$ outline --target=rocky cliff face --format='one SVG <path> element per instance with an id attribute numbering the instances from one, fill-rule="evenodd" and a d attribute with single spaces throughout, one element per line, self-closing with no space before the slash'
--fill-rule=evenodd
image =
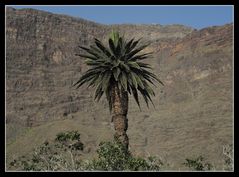
<path id="1" fill-rule="evenodd" d="M 78 129 L 82 134 L 83 141 L 87 146 L 86 156 L 92 154 L 99 142 L 103 140 L 111 139 L 113 132 L 108 109 L 106 101 L 102 100 L 99 104 L 93 101 L 92 91 L 85 88 L 78 90 L 71 88 L 72 83 L 76 81 L 87 68 L 83 63 L 83 59 L 74 55 L 78 52 L 78 45 L 89 45 L 94 37 L 104 40 L 112 28 L 116 28 L 127 37 L 142 37 L 146 41 L 151 41 L 152 45 L 145 50 L 154 51 L 154 58 L 147 60 L 153 65 L 155 73 L 159 76 L 166 86 L 156 88 L 156 96 L 154 100 L 156 108 L 147 109 L 145 104 L 141 113 L 134 101 L 130 99 L 129 112 L 129 130 L 130 146 L 133 152 L 141 155 L 156 154 L 176 164 L 172 169 L 178 168 L 184 159 L 195 154 L 202 154 L 206 156 L 219 166 L 222 162 L 222 145 L 232 144 L 232 75 L 233 51 L 232 40 L 233 28 L 232 24 L 216 27 L 210 27 L 198 31 L 191 28 L 179 25 L 162 26 L 158 25 L 119 25 L 107 26 L 77 18 L 49 13 L 30 9 L 18 10 L 7 8 L 6 15 L 6 99 L 7 145 L 7 158 L 10 159 L 20 154 L 26 153 L 33 147 L 43 142 L 46 138 L 50 138 L 60 131 L 71 129 Z M 16 147 L 23 147 L 16 151 Z"/>

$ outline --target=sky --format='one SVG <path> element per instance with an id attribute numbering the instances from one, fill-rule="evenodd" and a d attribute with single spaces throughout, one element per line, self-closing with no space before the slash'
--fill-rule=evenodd
<path id="1" fill-rule="evenodd" d="M 37 9 L 59 14 L 63 14 L 82 18 L 103 24 L 122 24 L 126 23 L 137 24 L 158 24 L 162 25 L 179 24 L 192 27 L 196 29 L 200 29 L 211 26 L 217 26 L 226 24 L 234 22 L 234 11 L 233 6 L 174 6 L 170 5 L 166 6 L 155 6 L 157 5 L 149 6 L 91 6 L 93 5 L 85 6 L 78 6 L 75 5 L 71 6 L 11 6 L 18 9 L 23 8 L 30 8 Z"/>

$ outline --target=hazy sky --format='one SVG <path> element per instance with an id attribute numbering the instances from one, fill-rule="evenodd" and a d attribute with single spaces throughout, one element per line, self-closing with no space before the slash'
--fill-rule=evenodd
<path id="1" fill-rule="evenodd" d="M 33 8 L 60 14 L 64 14 L 72 16 L 79 17 L 89 20 L 104 24 L 120 24 L 124 23 L 143 24 L 152 24 L 152 23 L 164 25 L 171 24 L 180 24 L 193 27 L 194 28 L 199 29 L 210 26 L 219 25 L 223 25 L 234 21 L 234 11 L 233 6 L 171 6 L 173 5 L 165 6 L 155 6 L 157 5 L 149 6 L 91 6 L 93 5 L 85 6 L 79 6 L 73 5 L 75 6 L 12 6 L 15 8 Z"/>

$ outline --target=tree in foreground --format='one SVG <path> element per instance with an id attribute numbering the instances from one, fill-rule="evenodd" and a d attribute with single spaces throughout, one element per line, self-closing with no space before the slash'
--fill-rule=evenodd
<path id="1" fill-rule="evenodd" d="M 156 81 L 163 84 L 157 77 L 156 75 L 151 72 L 152 68 L 147 64 L 142 61 L 150 57 L 152 53 L 144 53 L 143 50 L 150 44 L 140 44 L 140 39 L 136 40 L 132 39 L 128 41 L 117 32 L 112 31 L 112 32 L 108 40 L 108 44 L 107 48 L 100 40 L 94 38 L 94 44 L 89 46 L 90 47 L 79 46 L 86 53 L 77 55 L 86 59 L 84 62 L 92 68 L 88 69 L 74 85 L 78 88 L 87 83 L 89 87 L 95 87 L 95 100 L 99 101 L 104 93 L 109 104 L 109 111 L 113 113 L 112 118 L 114 124 L 115 132 L 114 138 L 121 143 L 128 149 L 129 140 L 126 133 L 128 126 L 128 121 L 127 117 L 128 109 L 128 94 L 132 95 L 140 109 L 140 105 L 138 96 L 140 92 L 148 107 L 149 101 L 153 104 L 151 96 L 156 96 L 150 84 L 156 85 L 153 83 Z"/>

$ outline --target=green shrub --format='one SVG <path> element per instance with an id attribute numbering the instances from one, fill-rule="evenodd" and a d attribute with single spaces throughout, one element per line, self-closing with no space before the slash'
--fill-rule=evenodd
<path id="1" fill-rule="evenodd" d="M 74 150 L 78 150 L 82 151 L 84 147 L 83 143 L 80 140 L 80 134 L 76 131 L 69 131 L 71 132 L 61 133 L 57 134 L 55 140 L 57 143 L 58 141 L 60 146 L 61 145 L 66 149 L 68 148 L 73 151 Z"/>
<path id="2" fill-rule="evenodd" d="M 183 164 L 186 166 L 192 169 L 192 170 L 201 171 L 207 171 L 212 170 L 213 166 L 209 163 L 204 162 L 204 158 L 201 156 L 198 157 L 194 159 L 189 159 L 187 158 L 185 163 Z"/>
<path id="3" fill-rule="evenodd" d="M 114 141 L 112 142 L 104 142 L 100 143 L 99 148 L 97 151 L 98 157 L 98 159 L 94 159 L 91 163 L 88 163 L 88 165 L 87 169 L 89 170 L 93 170 L 114 171 L 139 171 L 139 170 L 143 171 L 147 171 L 151 170 L 155 171 L 160 170 L 160 166 L 163 165 L 161 161 L 154 157 L 150 157 L 146 160 L 140 157 L 133 157 L 129 151 L 119 142 Z"/>

